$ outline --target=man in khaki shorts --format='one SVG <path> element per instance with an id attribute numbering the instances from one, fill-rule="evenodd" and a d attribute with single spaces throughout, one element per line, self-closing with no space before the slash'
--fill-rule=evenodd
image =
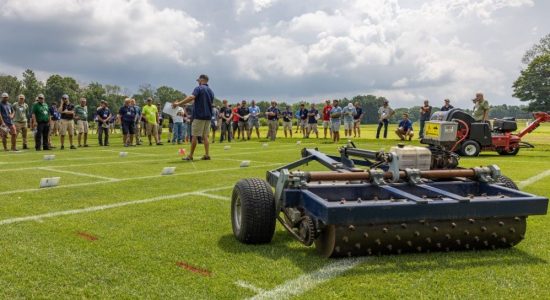
<path id="1" fill-rule="evenodd" d="M 20 132 L 22 133 L 23 149 L 28 149 L 27 142 L 27 138 L 28 120 L 27 116 L 29 115 L 29 107 L 25 101 L 25 96 L 22 94 L 18 96 L 18 101 L 11 106 L 15 114 L 14 122 L 16 129 L 17 136 Z"/>
<path id="2" fill-rule="evenodd" d="M 291 110 L 289 109 L 291 108 L 290 105 L 287 105 L 285 111 L 282 112 L 283 122 L 283 129 L 285 137 L 285 138 L 289 137 L 287 135 L 287 129 L 290 134 L 291 139 L 292 137 L 292 122 L 293 114 Z"/>
<path id="3" fill-rule="evenodd" d="M 148 138 L 150 147 L 152 144 L 152 135 L 157 145 L 162 145 L 161 141 L 160 141 L 158 133 L 159 119 L 158 109 L 153 103 L 153 99 L 149 97 L 146 101 L 146 105 L 142 107 L 142 114 L 145 120 L 146 124 L 146 135 Z"/>
<path id="4" fill-rule="evenodd" d="M 209 151 L 209 141 L 208 141 L 210 125 L 212 116 L 212 109 L 214 97 L 214 93 L 208 85 L 209 78 L 207 75 L 201 74 L 197 80 L 199 85 L 195 88 L 191 95 L 187 96 L 184 100 L 178 101 L 174 101 L 173 106 L 174 107 L 194 101 L 193 105 L 192 140 L 190 152 L 188 156 L 182 159 L 188 161 L 192 161 L 194 152 L 197 144 L 197 137 L 201 136 L 205 149 L 205 155 L 200 159 L 205 160 L 210 160 Z"/>
<path id="5" fill-rule="evenodd" d="M 60 109 L 61 115 L 60 137 L 60 141 L 61 145 L 60 149 L 64 151 L 64 145 L 65 137 L 68 133 L 70 145 L 70 149 L 76 149 L 73 143 L 74 127 L 74 114 L 75 116 L 74 109 L 75 109 L 74 105 L 70 103 L 68 95 L 62 95 L 62 104 Z"/>
<path id="6" fill-rule="evenodd" d="M 80 105 L 75 106 L 75 120 L 77 121 L 78 143 L 78 147 L 88 147 L 87 141 L 89 125 L 88 122 L 88 115 L 87 102 L 86 98 L 80 98 Z M 84 140 L 83 146 L 81 142 L 83 136 Z"/>

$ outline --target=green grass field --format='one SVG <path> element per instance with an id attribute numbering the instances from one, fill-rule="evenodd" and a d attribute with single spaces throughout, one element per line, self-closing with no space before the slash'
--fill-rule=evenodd
<path id="1" fill-rule="evenodd" d="M 279 224 L 272 244 L 256 246 L 239 244 L 232 235 L 230 215 L 230 193 L 235 182 L 246 177 L 265 178 L 265 171 L 298 159 L 301 147 L 316 147 L 328 153 L 336 153 L 337 145 L 314 139 L 279 139 L 264 146 L 265 140 L 231 143 L 231 150 L 223 150 L 224 144 L 212 144 L 212 161 L 182 162 L 177 153 L 179 148 L 189 149 L 189 145 L 144 146 L 123 149 L 119 136 L 111 137 L 111 147 L 98 147 L 93 135 L 90 148 L 45 152 L 0 153 L 0 298 L 188 298 L 192 299 L 289 298 L 317 299 L 340 298 L 364 299 L 427 298 L 485 299 L 550 298 L 550 216 L 529 217 L 526 239 L 513 249 L 492 251 L 449 253 L 415 254 L 336 260 L 318 258 L 314 248 L 308 248 L 293 240 Z M 494 153 L 485 153 L 480 157 L 460 160 L 462 166 L 496 164 L 528 192 L 549 197 L 550 191 L 549 176 L 530 184 L 524 181 L 550 169 L 550 127 L 547 123 L 527 138 L 536 148 L 522 151 L 515 157 L 502 157 Z M 394 138 L 378 141 L 374 139 L 374 124 L 363 128 L 363 138 L 356 141 L 359 147 L 376 150 L 397 144 Z M 40 177 L 62 177 L 58 187 L 38 189 Z M 176 166 L 175 175 L 161 176 L 162 167 Z M 239 168 L 241 160 L 252 160 L 249 168 Z M 56 154 L 55 160 L 43 161 L 43 154 Z M 128 151 L 128 157 L 120 158 L 119 151 Z M 204 153 L 200 144 L 195 158 Z"/>

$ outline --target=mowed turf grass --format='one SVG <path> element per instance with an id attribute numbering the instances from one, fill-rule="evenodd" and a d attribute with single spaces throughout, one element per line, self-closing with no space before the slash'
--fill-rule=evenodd
<path id="1" fill-rule="evenodd" d="M 269 290 L 334 262 L 317 256 L 314 248 L 303 247 L 278 225 L 272 244 L 255 246 L 240 244 L 233 238 L 230 217 L 230 198 L 233 185 L 241 178 L 254 177 L 265 178 L 265 171 L 298 159 L 302 147 L 317 147 L 324 152 L 336 154 L 338 146 L 321 139 L 281 138 L 276 142 L 257 140 L 230 143 L 232 149 L 224 150 L 225 143 L 212 144 L 212 161 L 182 162 L 177 153 L 179 148 L 189 149 L 188 145 L 146 146 L 123 148 L 118 135 L 111 138 L 111 147 L 101 149 L 92 135 L 90 148 L 47 152 L 0 153 L 0 298 L 147 298 L 234 299 L 254 296 L 259 292 L 239 286 L 237 282 L 245 282 L 259 289 Z M 528 218 L 528 232 L 524 241 L 512 249 L 494 251 L 418 254 L 367 258 L 353 269 L 301 293 L 294 297 L 308 299 L 345 298 L 359 299 L 388 298 L 509 298 L 548 298 L 550 273 L 550 218 L 545 215 Z M 536 149 L 522 149 L 517 157 L 503 157 L 492 153 L 461 160 L 461 166 L 498 164 L 506 175 L 520 182 L 550 169 L 550 126 L 546 124 L 525 139 L 534 142 Z M 388 140 L 374 140 L 374 125 L 364 126 L 362 139 L 356 140 L 358 147 L 375 150 L 387 149 L 398 142 L 391 133 Z M 105 209 L 18 222 L 2 222 L 18 218 L 106 205 Z M 548 197 L 550 193 L 550 176 L 525 187 L 524 191 Z M 61 176 L 60 187 L 47 189 L 38 189 L 39 178 Z M 162 167 L 176 166 L 175 175 L 161 176 Z M 114 207 L 108 205 L 146 199 L 151 202 Z M 43 154 L 56 154 L 55 161 L 43 161 Z M 251 160 L 250 168 L 239 168 L 241 160 Z M 120 150 L 129 152 L 128 157 L 119 157 Z M 199 144 L 196 159 L 204 152 Z M 418 145 L 418 140 L 406 143 Z M 194 193 L 203 190 L 207 195 Z"/>

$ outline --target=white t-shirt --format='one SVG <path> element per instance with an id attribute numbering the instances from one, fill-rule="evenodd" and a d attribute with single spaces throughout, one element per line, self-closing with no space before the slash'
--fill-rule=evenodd
<path id="1" fill-rule="evenodd" d="M 381 106 L 383 107 L 380 107 L 378 113 L 380 118 L 383 119 L 388 119 L 391 114 L 393 113 L 393 108 L 392 110 L 389 106 L 385 107 Z"/>
<path id="2" fill-rule="evenodd" d="M 183 108 L 178 106 L 176 109 L 176 115 L 174 115 L 174 122 L 177 123 L 183 123 L 183 118 L 184 110 Z"/>

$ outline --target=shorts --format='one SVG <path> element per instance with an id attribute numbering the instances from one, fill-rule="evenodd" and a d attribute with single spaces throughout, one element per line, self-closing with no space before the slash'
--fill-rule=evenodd
<path id="1" fill-rule="evenodd" d="M 259 123 L 259 119 L 257 118 L 251 118 L 248 120 L 249 126 L 249 128 L 259 128 L 260 124 Z"/>
<path id="2" fill-rule="evenodd" d="M 331 130 L 334 132 L 339 132 L 341 123 L 339 119 L 335 120 L 332 120 L 331 123 Z"/>
<path id="3" fill-rule="evenodd" d="M 132 135 L 135 134 L 135 122 L 131 121 L 123 121 L 121 125 L 123 134 L 125 135 L 130 134 Z"/>
<path id="4" fill-rule="evenodd" d="M 301 128 L 304 129 L 307 127 L 307 120 L 300 120 L 300 124 L 299 122 Z"/>
<path id="5" fill-rule="evenodd" d="M 17 131 L 15 125 L 11 124 L 12 125 L 6 125 L 6 127 L 0 128 L 0 137 L 4 138 L 7 137 L 8 134 L 12 135 L 16 135 L 17 133 Z"/>
<path id="6" fill-rule="evenodd" d="M 308 123 L 307 128 L 307 129 L 311 131 L 318 132 L 317 126 L 319 125 L 316 123 Z"/>
<path id="7" fill-rule="evenodd" d="M 88 121 L 78 120 L 77 123 L 77 129 L 78 133 L 88 133 L 89 127 Z"/>
<path id="8" fill-rule="evenodd" d="M 248 131 L 250 128 L 249 123 L 246 121 L 239 121 L 238 123 L 238 127 L 241 131 L 242 130 L 244 129 Z"/>
<path id="9" fill-rule="evenodd" d="M 326 129 L 331 127 L 331 125 L 330 127 L 331 123 L 330 121 L 324 120 L 323 123 L 323 128 Z"/>
<path id="10" fill-rule="evenodd" d="M 359 128 L 361 124 L 361 120 L 359 119 L 354 119 L 354 128 Z"/>
<path id="11" fill-rule="evenodd" d="M 283 122 L 283 130 L 287 130 L 287 129 L 292 131 L 292 122 L 290 121 L 286 122 Z"/>
<path id="12" fill-rule="evenodd" d="M 345 121 L 344 122 L 344 130 L 352 130 L 353 128 L 354 123 L 353 122 Z"/>
<path id="13" fill-rule="evenodd" d="M 58 120 L 51 120 L 50 123 L 49 129 L 49 133 L 50 135 L 54 133 L 55 132 L 57 133 L 60 129 L 60 121 Z"/>
<path id="14" fill-rule="evenodd" d="M 211 130 L 215 131 L 218 130 L 218 121 L 216 120 L 211 120 L 211 122 L 210 126 Z"/>
<path id="15" fill-rule="evenodd" d="M 65 136 L 67 133 L 67 131 L 69 135 L 73 135 L 74 133 L 74 121 L 72 120 L 61 119 L 60 122 L 60 127 L 59 132 L 61 136 Z"/>
<path id="16" fill-rule="evenodd" d="M 27 123 L 28 122 L 16 122 L 15 125 L 15 127 L 17 131 L 18 132 L 23 131 L 21 130 L 26 129 L 28 128 Z"/>
<path id="17" fill-rule="evenodd" d="M 191 132 L 192 136 L 201 137 L 207 137 L 209 134 L 209 132 L 211 120 L 202 120 L 194 119 L 191 125 L 192 127 Z"/>
<path id="18" fill-rule="evenodd" d="M 148 135 L 156 135 L 158 131 L 158 124 L 154 123 L 146 123 L 145 126 L 145 134 Z"/>

